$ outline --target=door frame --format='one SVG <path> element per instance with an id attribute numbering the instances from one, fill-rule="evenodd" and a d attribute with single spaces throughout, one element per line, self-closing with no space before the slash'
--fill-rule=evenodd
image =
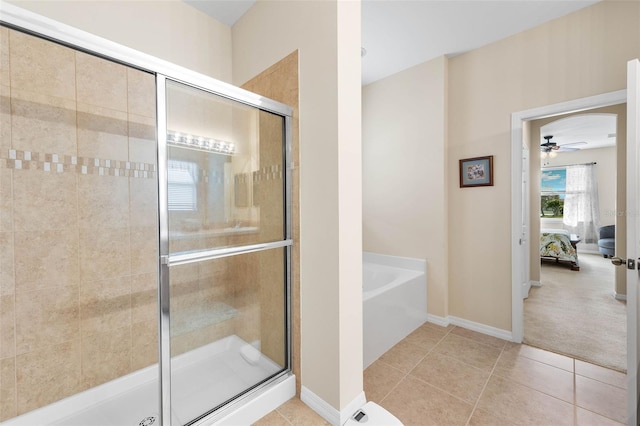
<path id="1" fill-rule="evenodd" d="M 523 199 L 522 188 L 523 184 L 522 165 L 523 147 L 522 149 L 524 123 L 529 121 L 597 108 L 626 103 L 627 99 L 627 89 L 578 99 L 512 113 L 511 118 L 511 220 L 512 296 L 512 342 L 521 343 L 523 339 L 523 328 L 524 318 L 522 277 L 526 276 L 530 280 L 529 270 L 525 270 L 528 261 L 530 252 L 529 243 L 529 235 L 523 235 L 522 224 L 523 208 L 529 209 L 529 200 Z M 531 229 L 529 224 L 526 229 Z"/>

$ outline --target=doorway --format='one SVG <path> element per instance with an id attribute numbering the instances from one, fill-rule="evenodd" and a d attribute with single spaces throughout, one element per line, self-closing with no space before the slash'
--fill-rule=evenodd
<path id="1" fill-rule="evenodd" d="M 626 291 L 622 276 L 616 286 L 616 267 L 598 251 L 599 229 L 606 233 L 615 230 L 617 198 L 624 199 L 624 193 L 617 193 L 618 180 L 625 177 L 617 174 L 617 162 L 624 161 L 626 104 L 612 106 L 553 116 L 529 121 L 530 159 L 529 208 L 531 221 L 530 256 L 530 275 L 531 289 L 524 295 L 524 343 L 620 371 L 626 371 Z M 617 134 L 620 134 L 620 143 L 616 146 Z M 614 255 L 608 250 L 604 250 L 607 256 Z"/>

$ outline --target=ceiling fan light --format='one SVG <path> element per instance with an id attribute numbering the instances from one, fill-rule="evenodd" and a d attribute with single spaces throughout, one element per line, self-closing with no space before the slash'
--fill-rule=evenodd
<path id="1" fill-rule="evenodd" d="M 549 157 L 551 158 L 555 158 L 558 154 L 557 151 L 552 151 L 549 153 Z"/>
<path id="2" fill-rule="evenodd" d="M 546 151 L 542 151 L 540 155 L 541 159 L 546 159 L 548 157 L 548 153 Z"/>

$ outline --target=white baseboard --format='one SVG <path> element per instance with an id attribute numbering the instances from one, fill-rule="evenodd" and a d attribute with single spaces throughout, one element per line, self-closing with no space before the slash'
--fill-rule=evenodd
<path id="1" fill-rule="evenodd" d="M 334 426 L 341 426 L 354 414 L 357 409 L 361 407 L 366 403 L 366 399 L 364 391 L 362 392 L 343 409 L 339 411 L 310 390 L 302 385 L 300 398 L 304 403 L 312 409 L 329 423 Z"/>
<path id="2" fill-rule="evenodd" d="M 531 281 L 530 283 L 531 287 L 542 287 L 542 283 L 539 281 Z"/>
<path id="3" fill-rule="evenodd" d="M 614 292 L 614 297 L 616 300 L 625 301 L 627 300 L 627 298 L 626 294 L 620 294 L 616 292 Z"/>
<path id="4" fill-rule="evenodd" d="M 449 319 L 444 317 L 437 316 L 432 314 L 427 314 L 427 321 L 434 324 L 444 327 L 447 327 L 450 323 Z"/>
<path id="5" fill-rule="evenodd" d="M 430 314 L 429 313 L 427 321 L 437 325 L 445 327 L 451 324 L 457 326 L 488 335 L 513 342 L 513 336 L 511 331 L 500 329 L 483 324 L 452 316 L 442 317 Z"/>
<path id="6" fill-rule="evenodd" d="M 452 316 L 449 316 L 450 322 L 451 324 L 474 331 L 502 339 L 512 341 L 513 337 L 512 332 L 507 330 L 499 329 L 494 327 L 479 323 L 456 317 Z"/>
<path id="7" fill-rule="evenodd" d="M 530 289 L 531 287 L 531 282 L 529 281 L 530 282 L 522 283 L 522 298 L 524 299 L 528 298 Z"/>

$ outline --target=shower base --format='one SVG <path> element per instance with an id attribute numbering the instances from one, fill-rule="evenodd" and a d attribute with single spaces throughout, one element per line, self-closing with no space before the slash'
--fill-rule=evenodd
<path id="1" fill-rule="evenodd" d="M 172 359 L 172 425 L 182 425 L 230 398 L 281 370 L 279 366 L 264 355 L 258 357 L 246 357 L 248 344 L 237 336 L 232 335 Z M 158 364 L 138 371 L 4 422 L 2 426 L 52 425 L 81 426 L 160 426 L 159 413 Z M 283 394 L 265 398 L 261 395 L 263 410 L 269 411 L 292 396 L 288 383 Z M 274 407 L 268 407 L 268 400 L 276 401 Z M 260 418 L 256 412 L 248 417 Z M 295 381 L 293 381 L 293 393 L 295 393 Z"/>

